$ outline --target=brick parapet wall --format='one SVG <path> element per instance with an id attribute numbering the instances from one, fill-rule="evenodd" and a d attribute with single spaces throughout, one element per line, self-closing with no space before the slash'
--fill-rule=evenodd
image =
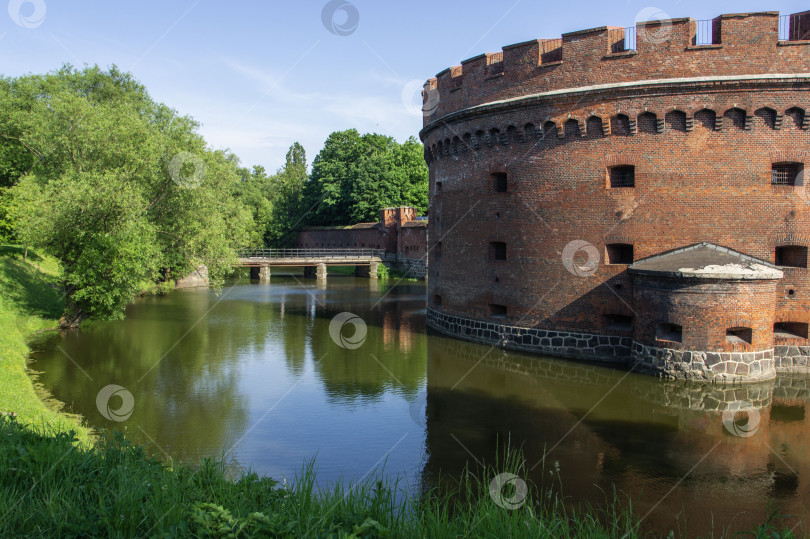
<path id="1" fill-rule="evenodd" d="M 561 39 L 538 39 L 504 47 L 502 52 L 483 54 L 463 61 L 461 65 L 443 71 L 425 84 L 425 99 L 431 113 L 425 119 L 426 125 L 450 113 L 485 103 L 531 94 L 577 87 L 679 77 L 701 77 L 707 74 L 718 75 L 785 73 L 804 73 L 810 41 L 779 41 L 779 14 L 774 12 L 723 15 L 715 19 L 715 36 L 720 43 L 696 46 L 697 21 L 687 18 L 642 23 L 637 26 L 636 50 L 616 52 L 617 46 L 625 37 L 625 28 L 603 27 L 564 34 Z"/>

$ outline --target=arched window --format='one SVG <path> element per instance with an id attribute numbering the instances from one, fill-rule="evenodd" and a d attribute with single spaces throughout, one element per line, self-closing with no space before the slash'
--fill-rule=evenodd
<path id="1" fill-rule="evenodd" d="M 630 126 L 629 117 L 624 114 L 619 114 L 611 117 L 611 132 L 613 135 L 626 136 L 630 135 Z"/>
<path id="2" fill-rule="evenodd" d="M 776 112 L 773 108 L 764 107 L 763 108 L 757 109 L 754 114 L 755 118 L 757 118 L 757 124 L 765 126 L 771 129 L 775 129 L 776 117 Z"/>
<path id="3" fill-rule="evenodd" d="M 783 124 L 785 127 L 793 129 L 801 129 L 804 121 L 805 113 L 803 109 L 796 107 L 792 107 L 785 112 L 785 124 Z"/>
<path id="4" fill-rule="evenodd" d="M 641 133 L 654 134 L 657 132 L 656 127 L 656 122 L 657 118 L 655 114 L 651 112 L 644 112 L 638 116 L 637 123 L 638 121 L 638 131 Z"/>
<path id="5" fill-rule="evenodd" d="M 724 115 L 729 121 L 729 127 L 735 127 L 739 129 L 745 129 L 745 124 L 746 112 L 739 108 L 733 108 L 726 111 Z"/>
<path id="6" fill-rule="evenodd" d="M 703 109 L 695 113 L 694 117 L 696 124 L 702 127 L 711 131 L 715 130 L 716 118 L 716 114 L 714 110 L 708 109 Z"/>
<path id="7" fill-rule="evenodd" d="M 670 130 L 682 132 L 686 132 L 686 113 L 682 111 L 678 110 L 674 110 L 669 112 L 665 116 L 665 122 Z"/>
<path id="8" fill-rule="evenodd" d="M 579 138 L 579 122 L 575 119 L 572 118 L 567 120 L 564 124 L 564 137 L 567 139 L 572 138 L 574 139 Z"/>
<path id="9" fill-rule="evenodd" d="M 597 116 L 590 116 L 586 121 L 586 137 L 590 139 L 596 138 L 600 138 L 604 137 L 604 133 L 602 119 Z"/>

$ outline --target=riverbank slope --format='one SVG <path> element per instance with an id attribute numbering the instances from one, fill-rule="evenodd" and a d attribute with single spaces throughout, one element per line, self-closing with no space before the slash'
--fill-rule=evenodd
<path id="1" fill-rule="evenodd" d="M 82 444 L 89 445 L 92 432 L 82 424 L 80 418 L 60 411 L 63 405 L 51 398 L 35 381 L 35 371 L 29 370 L 27 340 L 39 331 L 55 329 L 60 315 L 64 307 L 64 298 L 57 281 L 58 265 L 54 259 L 29 251 L 26 260 L 22 247 L 5 245 L 0 248 L 0 414 L 15 417 L 18 423 L 38 432 L 63 433 L 74 431 Z"/>

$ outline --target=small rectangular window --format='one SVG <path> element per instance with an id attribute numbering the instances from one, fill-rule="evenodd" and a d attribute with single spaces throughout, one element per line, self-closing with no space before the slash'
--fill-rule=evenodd
<path id="1" fill-rule="evenodd" d="M 632 331 L 633 316 L 610 314 L 606 314 L 603 318 L 603 325 L 605 330 L 614 331 Z"/>
<path id="2" fill-rule="evenodd" d="M 774 163 L 772 166 L 772 184 L 777 185 L 798 185 L 797 181 L 803 171 L 803 165 L 800 163 Z"/>
<path id="3" fill-rule="evenodd" d="M 634 260 L 634 249 L 632 244 L 608 244 L 606 247 L 606 256 L 608 264 L 616 264 L 621 265 L 632 264 Z"/>
<path id="4" fill-rule="evenodd" d="M 732 344 L 751 344 L 752 340 L 752 329 L 744 327 L 736 327 L 726 329 L 726 342 Z"/>
<path id="5" fill-rule="evenodd" d="M 622 165 L 611 167 L 609 171 L 610 181 L 610 188 L 635 187 L 635 166 L 629 165 Z"/>
<path id="6" fill-rule="evenodd" d="M 435 184 L 437 193 L 442 191 L 442 186 L 443 186 L 441 181 L 437 181 Z"/>
<path id="7" fill-rule="evenodd" d="M 673 342 L 682 342 L 683 336 L 682 326 L 670 323 L 659 323 L 656 328 L 656 339 Z"/>
<path id="8" fill-rule="evenodd" d="M 504 172 L 496 172 L 491 175 L 492 177 L 495 192 L 502 193 L 507 192 L 508 181 L 507 180 L 507 174 Z"/>
<path id="9" fill-rule="evenodd" d="M 435 306 L 441 306 L 442 304 L 442 299 L 441 295 L 436 294 L 433 299 L 435 300 L 433 302 Z"/>
<path id="10" fill-rule="evenodd" d="M 808 324 L 799 322 L 778 322 L 774 324 L 774 339 L 808 339 Z"/>
<path id="11" fill-rule="evenodd" d="M 785 267 L 807 268 L 807 247 L 803 246 L 778 246 L 775 250 L 775 265 Z"/>
<path id="12" fill-rule="evenodd" d="M 505 261 L 507 256 L 506 251 L 506 243 L 502 242 L 490 242 L 490 256 L 493 260 L 500 261 Z"/>
<path id="13" fill-rule="evenodd" d="M 489 314 L 490 318 L 502 319 L 506 318 L 507 312 L 507 307 L 503 305 L 495 304 L 489 304 Z"/>
<path id="14" fill-rule="evenodd" d="M 434 254 L 437 258 L 442 256 L 441 254 L 442 248 L 442 244 L 440 241 L 435 244 L 434 250 Z"/>

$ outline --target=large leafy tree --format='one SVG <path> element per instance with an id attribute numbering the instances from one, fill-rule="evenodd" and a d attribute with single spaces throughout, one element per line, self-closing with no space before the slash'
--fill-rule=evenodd
<path id="1" fill-rule="evenodd" d="M 255 225 L 250 236 L 249 246 L 256 248 L 264 246 L 267 242 L 268 232 L 273 225 L 272 221 L 274 209 L 274 204 L 277 194 L 276 177 L 267 175 L 264 167 L 256 165 L 250 170 L 246 168 L 238 168 L 237 172 L 240 178 L 236 191 L 236 196 L 252 213 Z"/>
<path id="2" fill-rule="evenodd" d="M 304 188 L 307 181 L 307 171 L 306 154 L 303 146 L 296 142 L 290 147 L 287 153 L 284 167 L 278 173 L 275 178 L 276 190 L 276 197 L 274 203 L 273 214 L 266 237 L 268 245 L 275 247 L 285 247 L 293 244 L 295 237 L 295 232 L 305 220 L 307 209 L 304 205 Z"/>
<path id="3" fill-rule="evenodd" d="M 151 99 L 142 85 L 114 67 L 108 70 L 92 67 L 79 70 L 67 65 L 56 72 L 4 80 L 0 97 L 0 109 L 8 112 L 0 118 L 0 135 L 7 144 L 24 147 L 31 164 L 10 189 L 13 199 L 11 215 L 21 241 L 42 248 L 59 259 L 66 293 L 66 308 L 62 326 L 74 326 L 87 316 L 106 318 L 122 317 L 124 307 L 147 281 L 153 281 L 166 272 L 183 275 L 206 263 L 212 283 L 219 284 L 234 261 L 235 249 L 249 242 L 252 225 L 250 210 L 234 197 L 239 181 L 235 159 L 225 152 L 207 149 L 194 121 Z"/>
<path id="4" fill-rule="evenodd" d="M 304 206 L 313 209 L 307 214 L 306 223 L 317 225 L 342 225 L 377 219 L 380 208 L 387 206 L 412 205 L 424 213 L 428 205 L 428 170 L 424 161 L 422 145 L 412 137 L 401 145 L 390 137 L 378 134 L 360 134 L 354 129 L 331 133 L 313 163 L 312 172 L 305 188 Z"/>

